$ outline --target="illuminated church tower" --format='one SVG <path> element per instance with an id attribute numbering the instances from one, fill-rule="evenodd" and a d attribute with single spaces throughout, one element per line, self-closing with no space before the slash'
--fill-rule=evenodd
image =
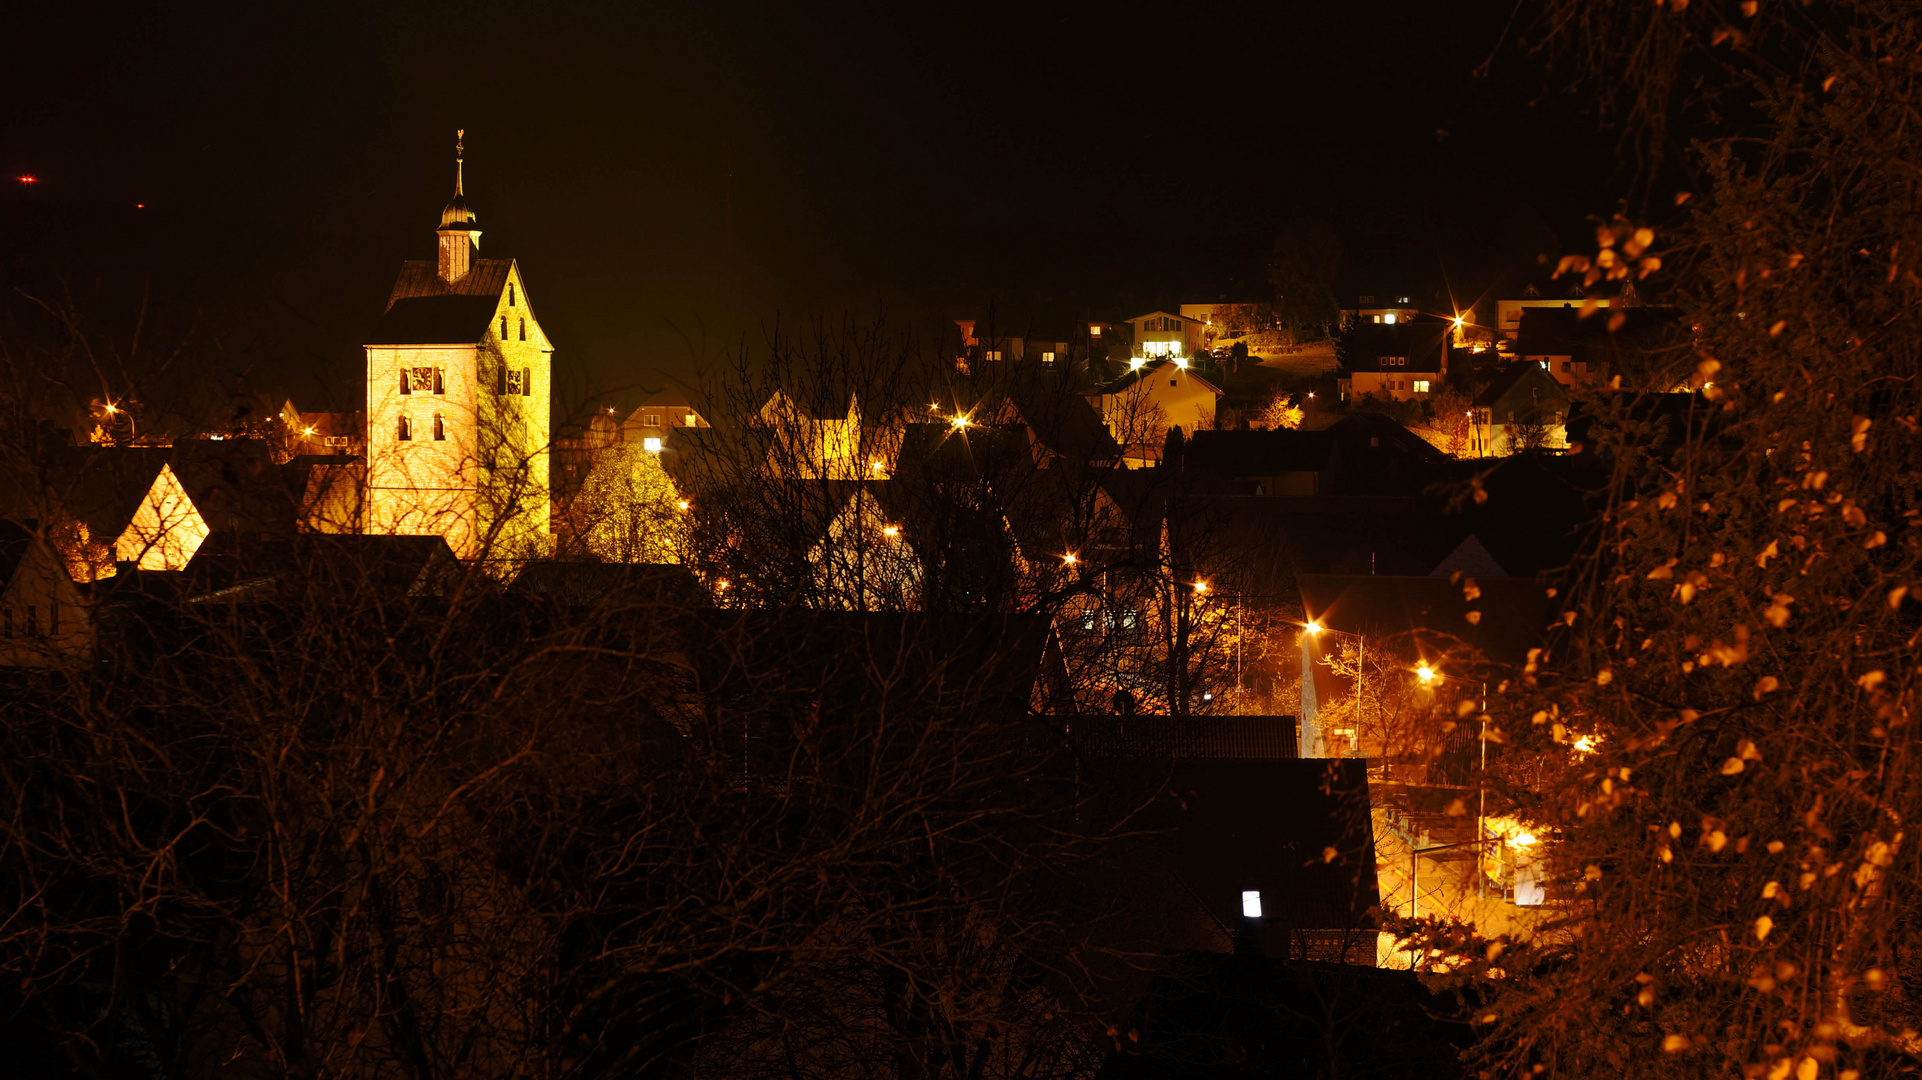
<path id="1" fill-rule="evenodd" d="M 515 260 L 478 257 L 480 230 L 463 194 L 461 134 L 457 132 L 455 196 L 441 212 L 438 259 L 405 261 L 384 313 L 367 343 L 367 516 L 369 532 L 442 535 L 460 558 L 514 561 L 547 555 L 550 545 L 549 461 L 552 346 L 535 317 Z"/>

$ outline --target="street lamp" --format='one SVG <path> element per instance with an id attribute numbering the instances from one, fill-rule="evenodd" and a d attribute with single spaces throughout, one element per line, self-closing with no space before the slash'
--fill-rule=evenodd
<path id="1" fill-rule="evenodd" d="M 1364 708 L 1363 686 L 1365 651 L 1365 634 L 1332 630 L 1320 624 L 1318 620 L 1310 619 L 1303 627 L 1312 636 L 1317 636 L 1324 632 L 1351 637 L 1357 641 L 1357 660 L 1355 680 L 1356 724 L 1356 731 L 1359 732 Z M 1304 678 L 1309 677 L 1309 673 L 1304 672 Z"/>

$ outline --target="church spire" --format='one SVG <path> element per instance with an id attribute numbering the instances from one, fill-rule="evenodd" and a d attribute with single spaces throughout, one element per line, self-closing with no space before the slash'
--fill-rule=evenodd
<path id="1" fill-rule="evenodd" d="M 457 129 L 456 150 L 456 191 L 454 197 L 444 208 L 439 229 L 439 278 L 450 286 L 466 277 L 471 268 L 478 246 L 481 231 L 475 223 L 477 218 L 464 199 L 464 129 Z"/>

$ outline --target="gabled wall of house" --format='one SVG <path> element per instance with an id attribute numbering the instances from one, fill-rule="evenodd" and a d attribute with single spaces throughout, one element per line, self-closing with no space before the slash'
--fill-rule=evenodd
<path id="1" fill-rule="evenodd" d="M 143 570 L 182 571 L 209 534 L 209 526 L 169 464 L 162 467 L 124 532 L 113 541 L 114 562 L 133 563 Z"/>
<path id="2" fill-rule="evenodd" d="M 96 642 L 91 611 L 66 571 L 61 558 L 37 535 L 15 535 L 12 574 L 0 590 L 0 667 L 82 667 L 91 662 Z M 25 533 L 16 526 L 7 526 L 11 532 Z"/>

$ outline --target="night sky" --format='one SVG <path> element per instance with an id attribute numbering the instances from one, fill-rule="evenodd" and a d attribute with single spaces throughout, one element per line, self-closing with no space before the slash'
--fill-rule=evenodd
<path id="1" fill-rule="evenodd" d="M 1264 267 L 1277 232 L 1293 220 L 1325 221 L 1342 235 L 1344 290 L 1434 295 L 1445 278 L 1463 298 L 1580 236 L 1585 215 L 1613 210 L 1612 141 L 1512 48 L 1498 55 L 1490 80 L 1469 78 L 1500 37 L 1510 0 L 1445 3 L 1064 8 L 1034 4 L 184 5 L 171 9 L 12 4 L 1 18 L 9 48 L 0 144 L 0 272 L 17 295 L 71 291 L 103 313 L 145 293 L 259 385 L 311 402 L 358 374 L 358 343 L 377 315 L 401 259 L 432 257 L 439 209 L 451 193 L 453 128 L 467 128 L 467 193 L 483 227 L 482 254 L 520 259 L 569 388 L 659 381 L 771 323 L 884 309 L 903 324 L 982 308 L 1126 316 L 1187 299 L 1268 295 Z"/>

